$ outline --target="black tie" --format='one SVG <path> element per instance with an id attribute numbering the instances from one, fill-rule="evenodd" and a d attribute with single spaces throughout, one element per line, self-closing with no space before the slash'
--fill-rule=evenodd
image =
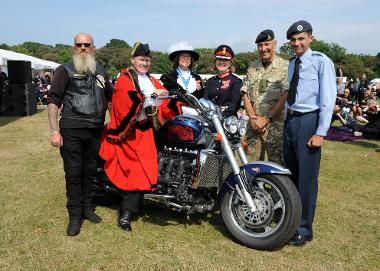
<path id="1" fill-rule="evenodd" d="M 293 103 L 294 104 L 296 96 L 297 88 L 299 80 L 299 68 L 300 62 L 301 64 L 300 58 L 297 57 L 295 63 L 294 72 L 290 83 L 290 87 L 288 92 L 287 101 L 290 107 Z"/>

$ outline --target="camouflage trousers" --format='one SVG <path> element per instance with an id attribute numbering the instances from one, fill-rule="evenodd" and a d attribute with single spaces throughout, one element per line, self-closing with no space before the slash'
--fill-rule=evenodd
<path id="1" fill-rule="evenodd" d="M 283 137 L 284 121 L 273 121 L 269 126 L 265 134 L 261 135 L 257 132 L 249 125 L 246 136 L 245 140 L 248 145 L 246 150 L 247 154 L 253 156 L 254 160 L 259 160 L 263 161 L 265 158 L 265 154 L 266 152 L 269 161 L 274 162 L 278 164 L 283 165 Z"/>

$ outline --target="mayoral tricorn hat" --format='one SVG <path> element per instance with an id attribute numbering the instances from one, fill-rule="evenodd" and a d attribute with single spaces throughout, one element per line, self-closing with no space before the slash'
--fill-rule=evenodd
<path id="1" fill-rule="evenodd" d="M 131 57 L 142 56 L 147 56 L 151 57 L 151 52 L 149 46 L 149 44 L 143 44 L 140 42 L 136 42 L 133 47 L 131 53 Z"/>

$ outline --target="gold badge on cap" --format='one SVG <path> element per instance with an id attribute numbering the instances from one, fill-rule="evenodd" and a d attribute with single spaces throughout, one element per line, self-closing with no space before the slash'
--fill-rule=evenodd
<path id="1" fill-rule="evenodd" d="M 226 47 L 223 47 L 223 49 L 222 54 L 224 55 L 228 54 L 226 52 Z"/>

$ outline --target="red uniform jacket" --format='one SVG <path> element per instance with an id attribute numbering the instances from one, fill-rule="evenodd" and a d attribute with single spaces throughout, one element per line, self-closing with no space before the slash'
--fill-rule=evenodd
<path id="1" fill-rule="evenodd" d="M 140 110 L 144 110 L 142 106 L 143 102 L 143 96 L 136 86 L 137 80 L 132 69 L 125 69 L 116 82 L 112 99 L 112 111 L 110 115 L 110 120 L 103 137 L 100 149 L 100 156 L 105 160 L 105 164 L 104 168 L 107 175 L 113 183 L 120 189 L 130 191 L 142 191 L 151 190 L 153 186 L 157 184 L 158 171 L 156 146 L 155 146 L 153 129 L 149 119 L 139 123 L 135 117 Z M 165 100 L 158 108 L 158 116 L 161 122 L 163 115 L 167 120 L 172 118 L 179 113 L 178 105 L 170 105 L 169 100 Z M 153 84 L 156 89 L 165 89 L 155 78 L 150 77 Z"/>

